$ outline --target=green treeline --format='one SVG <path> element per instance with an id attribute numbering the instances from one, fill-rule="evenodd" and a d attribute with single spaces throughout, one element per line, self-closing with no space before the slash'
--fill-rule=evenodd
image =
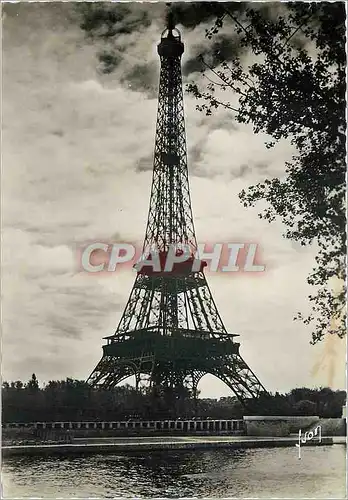
<path id="1" fill-rule="evenodd" d="M 169 402 L 165 396 L 155 396 L 145 391 L 140 392 L 128 384 L 109 390 L 92 389 L 84 381 L 69 379 L 58 381 L 51 381 L 41 389 L 34 373 L 32 378 L 26 383 L 19 381 L 9 383 L 5 381 L 2 386 L 2 422 L 63 421 L 114 421 L 135 418 L 149 419 L 172 418 L 189 418 L 194 417 L 224 419 L 240 418 L 244 415 L 317 415 L 324 418 L 337 418 L 341 416 L 346 397 L 345 391 L 334 391 L 329 388 L 312 389 L 304 388 L 297 388 L 286 394 L 277 393 L 252 401 L 246 409 L 233 397 L 215 399 L 193 399 L 186 393 L 176 397 Z"/>

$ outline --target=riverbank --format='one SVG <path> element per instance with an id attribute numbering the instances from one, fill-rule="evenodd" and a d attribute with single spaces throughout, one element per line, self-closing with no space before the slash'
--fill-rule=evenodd
<path id="1" fill-rule="evenodd" d="M 73 443 L 67 444 L 51 444 L 3 446 L 2 453 L 3 458 L 16 455 L 28 456 L 33 455 L 75 455 L 100 453 L 141 452 L 159 450 L 183 450 L 196 449 L 229 448 L 235 449 L 242 448 L 260 448 L 291 447 L 298 443 L 298 436 L 293 436 L 287 437 L 260 437 L 238 436 L 184 436 L 120 438 L 87 438 L 75 439 Z M 310 446 L 320 446 L 337 444 L 346 445 L 346 437 L 323 437 L 321 443 L 315 440 L 307 442 L 303 447 Z"/>

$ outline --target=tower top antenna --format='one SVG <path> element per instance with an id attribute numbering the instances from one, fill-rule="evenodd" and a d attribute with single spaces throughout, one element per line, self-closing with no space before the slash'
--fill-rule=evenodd
<path id="1" fill-rule="evenodd" d="M 171 32 L 175 27 L 174 15 L 171 9 L 169 9 L 167 15 L 167 30 Z"/>

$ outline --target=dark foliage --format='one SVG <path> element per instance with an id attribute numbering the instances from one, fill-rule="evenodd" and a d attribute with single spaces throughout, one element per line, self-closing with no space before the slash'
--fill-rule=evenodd
<path id="1" fill-rule="evenodd" d="M 63 381 L 51 381 L 43 388 L 39 388 L 35 374 L 25 385 L 20 381 L 8 383 L 3 382 L 2 393 L 3 412 L 2 416 L 3 422 L 64 421 L 114 421 L 134 418 L 153 419 L 194 417 L 224 419 L 242 418 L 244 414 L 267 415 L 317 415 L 328 418 L 340 417 L 346 396 L 345 391 L 333 391 L 329 388 L 315 389 L 302 388 L 293 390 L 288 394 L 282 395 L 278 393 L 269 396 L 265 396 L 254 402 L 248 409 L 244 409 L 235 397 L 222 398 L 218 401 L 211 399 L 198 399 L 196 402 L 188 396 L 182 398 L 175 410 L 168 412 L 166 408 L 167 403 L 164 399 L 154 398 L 145 392 L 139 393 L 132 387 L 127 385 L 106 391 L 93 389 L 84 382 L 67 378 Z"/>

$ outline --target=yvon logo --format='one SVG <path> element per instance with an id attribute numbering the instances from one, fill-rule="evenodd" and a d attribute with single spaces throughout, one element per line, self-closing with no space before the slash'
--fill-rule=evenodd
<path id="1" fill-rule="evenodd" d="M 319 424 L 314 430 L 305 432 L 305 433 L 302 437 L 302 432 L 300 428 L 299 433 L 299 438 L 298 443 L 294 444 L 297 448 L 298 446 L 299 454 L 298 458 L 301 459 L 301 443 L 304 444 L 308 441 L 310 441 L 316 438 L 317 436 L 318 440 L 318 443 L 321 443 L 322 437 L 321 431 L 321 427 Z"/>

